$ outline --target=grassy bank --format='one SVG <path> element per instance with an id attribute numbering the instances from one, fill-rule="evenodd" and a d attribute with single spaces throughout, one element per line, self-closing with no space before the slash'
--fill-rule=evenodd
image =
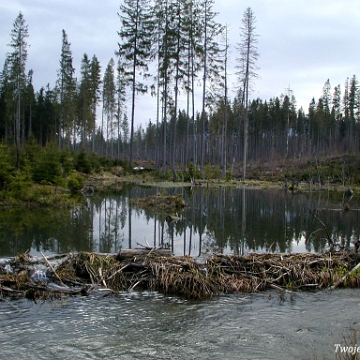
<path id="1" fill-rule="evenodd" d="M 41 147 L 31 142 L 21 151 L 19 160 L 15 148 L 0 144 L 0 206 L 71 206 L 83 201 L 78 195 L 87 183 L 89 177 L 95 173 L 98 177 L 107 171 L 112 171 L 111 177 L 111 183 L 124 173 L 127 164 L 117 160 L 103 158 L 85 151 L 75 152 L 68 150 L 58 150 L 55 146 Z"/>
<path id="2" fill-rule="evenodd" d="M 80 197 L 74 196 L 83 190 L 93 192 L 101 192 L 118 191 L 123 189 L 123 184 L 133 184 L 149 186 L 174 187 L 194 186 L 211 187 L 231 186 L 240 187 L 244 186 L 265 188 L 274 187 L 282 187 L 289 191 L 315 191 L 322 190 L 342 192 L 351 190 L 352 195 L 360 195 L 360 156 L 342 156 L 319 159 L 315 158 L 304 161 L 290 159 L 269 163 L 250 163 L 247 168 L 247 177 L 245 181 L 241 178 L 242 164 L 235 164 L 227 175 L 222 177 L 219 166 L 206 165 L 202 174 L 199 168 L 190 162 L 186 169 L 177 169 L 176 183 L 173 179 L 175 174 L 169 169 L 164 173 L 156 170 L 154 162 L 135 161 L 134 166 L 137 170 L 133 169 L 126 161 L 105 158 L 85 151 L 75 152 L 68 150 L 58 150 L 55 146 L 41 147 L 30 141 L 22 151 L 19 160 L 15 148 L 0 144 L 0 206 L 71 206 L 82 201 Z"/>

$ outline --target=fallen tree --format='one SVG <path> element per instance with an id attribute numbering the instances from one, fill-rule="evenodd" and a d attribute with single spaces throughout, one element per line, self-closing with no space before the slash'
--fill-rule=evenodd
<path id="1" fill-rule="evenodd" d="M 339 252 L 320 255 L 316 254 L 251 254 L 244 256 L 216 255 L 210 256 L 202 265 L 189 256 L 172 256 L 169 249 L 135 249 L 124 250 L 117 254 L 104 254 L 84 252 L 73 254 L 58 255 L 51 257 L 35 258 L 28 254 L 22 254 L 13 259 L 0 262 L 0 299 L 24 297 L 35 301 L 39 299 L 46 300 L 72 295 L 86 295 L 94 291 L 104 291 L 112 293 L 137 289 L 143 289 L 199 299 L 210 298 L 216 295 L 243 292 L 255 292 L 274 288 L 278 290 L 331 289 L 339 287 L 360 287 L 360 254 Z"/>

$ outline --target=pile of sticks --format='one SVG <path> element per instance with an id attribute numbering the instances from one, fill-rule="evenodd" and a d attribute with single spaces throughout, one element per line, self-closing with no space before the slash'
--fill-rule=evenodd
<path id="1" fill-rule="evenodd" d="M 305 253 L 293 254 L 251 254 L 243 256 L 214 255 L 207 260 L 206 264 L 216 277 L 219 277 L 224 285 L 224 291 L 229 293 L 238 291 L 243 292 L 253 292 L 273 288 L 281 290 L 288 289 L 294 290 L 299 289 L 319 289 L 343 287 L 360 287 L 360 255 L 353 253 L 339 253 L 329 253 L 321 255 Z"/>
<path id="2" fill-rule="evenodd" d="M 0 301 L 8 297 L 17 298 L 27 298 L 35 301 L 39 299 L 55 299 L 71 295 L 86 295 L 94 291 L 103 291 L 107 294 L 142 289 L 199 299 L 209 298 L 221 294 L 241 292 L 255 292 L 273 288 L 279 290 L 330 289 L 341 287 L 360 287 L 360 254 L 339 252 L 320 255 L 312 254 L 251 254 L 244 256 L 212 255 L 203 263 L 198 263 L 194 258 L 187 256 L 173 256 L 168 249 L 135 249 L 133 250 L 124 250 L 117 254 L 82 253 L 59 255 L 49 257 L 35 258 L 28 254 L 22 254 L 15 258 L 0 262 Z"/>

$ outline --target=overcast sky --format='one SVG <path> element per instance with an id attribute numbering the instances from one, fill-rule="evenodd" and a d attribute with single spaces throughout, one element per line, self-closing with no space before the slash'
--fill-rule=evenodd
<path id="1" fill-rule="evenodd" d="M 215 0 L 214 10 L 219 12 L 218 21 L 229 26 L 230 56 L 230 73 L 235 65 L 237 55 L 236 44 L 239 40 L 239 29 L 244 12 L 247 7 L 251 8 L 256 18 L 256 32 L 259 36 L 257 45 L 260 56 L 258 62 L 258 77 L 251 98 L 259 97 L 264 100 L 286 93 L 286 89 L 290 87 L 297 101 L 298 108 L 302 105 L 306 113 L 312 97 L 316 100 L 321 96 L 324 83 L 329 78 L 332 89 L 340 83 L 342 92 L 346 78 L 355 75 L 360 76 L 360 0 L 341 1 L 337 0 L 259 0 L 253 1 L 231 0 Z M 29 32 L 27 70 L 34 69 L 33 80 L 35 91 L 48 84 L 53 88 L 57 77 L 62 41 L 62 28 L 66 31 L 73 55 L 73 64 L 79 76 L 80 62 L 85 52 L 90 58 L 95 54 L 104 69 L 116 50 L 119 39 L 117 32 L 121 26 L 118 15 L 120 0 L 91 1 L 87 0 L 0 0 L 0 69 L 2 70 L 5 57 L 12 49 L 8 46 L 13 23 L 20 11 L 23 13 Z M 150 96 L 138 96 L 137 101 L 137 123 L 155 120 L 156 116 L 154 101 Z M 230 86 L 235 87 L 235 78 L 231 77 Z M 235 92 L 230 92 L 231 99 L 235 96 Z"/>

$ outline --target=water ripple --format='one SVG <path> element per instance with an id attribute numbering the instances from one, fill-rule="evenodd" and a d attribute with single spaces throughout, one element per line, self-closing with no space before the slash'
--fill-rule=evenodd
<path id="1" fill-rule="evenodd" d="M 274 292 L 247 295 L 227 296 L 208 301 L 188 301 L 174 297 L 166 297 L 157 293 L 146 292 L 142 293 L 134 292 L 110 296 L 94 295 L 38 304 L 25 301 L 8 301 L 0 303 L 0 342 L 3 358 L 30 359 L 71 359 L 75 358 L 98 359 L 216 359 L 220 358 L 233 359 L 302 359 L 320 357 L 334 357 L 334 343 L 341 341 L 344 330 L 360 326 L 360 305 L 358 300 L 360 291 L 351 289 L 330 292 L 281 294 Z"/>

